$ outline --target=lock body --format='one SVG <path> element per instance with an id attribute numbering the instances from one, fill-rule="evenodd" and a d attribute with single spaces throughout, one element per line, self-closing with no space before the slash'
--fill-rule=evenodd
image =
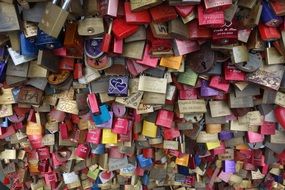
<path id="1" fill-rule="evenodd" d="M 39 28 L 49 35 L 55 38 L 57 38 L 69 14 L 69 12 L 56 5 L 49 2 L 47 5 L 43 15 L 40 23 L 39 24 Z M 71 0 L 66 0 L 69 1 Z"/>

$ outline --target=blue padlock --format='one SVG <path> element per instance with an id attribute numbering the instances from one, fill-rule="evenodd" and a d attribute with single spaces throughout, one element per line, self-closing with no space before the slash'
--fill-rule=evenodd
<path id="1" fill-rule="evenodd" d="M 20 51 L 21 55 L 23 55 L 29 57 L 36 57 L 38 53 L 38 49 L 35 42 L 35 39 L 31 38 L 31 39 L 26 38 L 23 32 L 22 34 L 21 32 L 20 37 L 20 41 L 21 53 Z"/>
<path id="2" fill-rule="evenodd" d="M 149 175 L 146 173 L 145 172 L 142 178 L 142 184 L 144 185 L 148 185 L 149 183 Z"/>
<path id="3" fill-rule="evenodd" d="M 182 174 L 188 176 L 186 175 L 190 175 L 189 170 L 189 168 L 184 166 L 178 165 L 177 164 L 177 169 L 179 174 Z"/>
<path id="4" fill-rule="evenodd" d="M 62 38 L 61 35 L 57 38 L 55 38 L 51 36 L 50 36 L 44 32 L 40 30 L 38 30 L 36 41 L 36 44 L 39 49 L 48 49 L 52 50 L 53 49 L 57 49 L 62 47 L 62 43 L 60 39 Z"/>
<path id="5" fill-rule="evenodd" d="M 141 154 L 142 155 L 137 155 L 137 159 L 140 167 L 144 169 L 151 167 L 153 163 L 151 159 L 150 158 L 146 158 Z"/>
<path id="6" fill-rule="evenodd" d="M 91 152 L 93 154 L 104 154 L 105 152 L 105 145 L 103 144 L 93 145 L 95 144 L 90 143 L 91 149 L 92 147 Z"/>
<path id="7" fill-rule="evenodd" d="M 101 188 L 97 185 L 101 184 L 102 184 L 102 183 L 99 177 L 98 176 L 96 180 L 95 181 L 95 182 L 92 187 L 91 190 L 100 190 Z"/>
<path id="8" fill-rule="evenodd" d="M 108 122 L 111 118 L 110 114 L 108 110 L 108 106 L 105 104 L 103 105 L 101 105 L 100 108 L 100 114 L 96 115 L 93 115 L 93 120 L 97 125 L 102 124 Z"/>
<path id="9" fill-rule="evenodd" d="M 268 2 L 264 0 L 263 3 L 261 17 L 262 22 L 266 25 L 272 27 L 278 27 L 282 22 L 282 17 L 276 15 L 272 8 L 270 6 Z"/>

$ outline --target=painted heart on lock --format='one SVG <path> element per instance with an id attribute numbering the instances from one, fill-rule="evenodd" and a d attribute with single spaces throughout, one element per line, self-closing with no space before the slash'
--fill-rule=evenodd
<path id="1" fill-rule="evenodd" d="M 111 82 L 111 84 L 121 92 L 128 86 L 121 80 L 123 79 L 112 79 Z"/>
<path id="2" fill-rule="evenodd" d="M 276 120 L 280 123 L 283 128 L 285 129 L 285 108 L 280 106 L 276 106 L 278 107 L 275 107 L 274 112 Z"/>

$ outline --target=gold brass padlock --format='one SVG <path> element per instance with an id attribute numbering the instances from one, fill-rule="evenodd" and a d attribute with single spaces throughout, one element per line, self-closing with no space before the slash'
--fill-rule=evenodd
<path id="1" fill-rule="evenodd" d="M 285 63 L 285 58 L 277 51 L 275 47 L 272 47 L 270 42 L 267 43 L 268 47 L 266 49 L 266 63 L 269 65 L 277 64 L 281 64 Z"/>
<path id="2" fill-rule="evenodd" d="M 45 10 L 42 18 L 40 23 L 39 24 L 39 28 L 49 35 L 55 38 L 57 38 L 69 14 L 69 13 L 67 10 L 68 7 L 71 1 L 72 0 L 65 0 L 63 5 L 62 7 L 56 6 L 57 0 L 53 0 L 53 2 L 52 3 L 48 3 Z"/>
<path id="3" fill-rule="evenodd" d="M 240 45 L 242 46 L 237 46 L 233 47 L 233 59 L 234 63 L 238 63 L 247 62 L 249 59 L 248 51 L 246 47 L 247 46 Z"/>
<path id="4" fill-rule="evenodd" d="M 103 18 L 97 17 L 90 17 L 88 18 L 84 18 L 84 19 L 79 21 L 78 26 L 78 34 L 84 36 L 95 36 L 100 35 L 104 33 L 104 27 Z"/>

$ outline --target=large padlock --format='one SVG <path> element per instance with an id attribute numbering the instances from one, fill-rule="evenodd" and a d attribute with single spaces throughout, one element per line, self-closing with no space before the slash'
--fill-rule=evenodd
<path id="1" fill-rule="evenodd" d="M 53 0 L 53 2 L 52 3 L 48 3 L 45 10 L 42 18 L 40 23 L 39 24 L 39 28 L 49 35 L 55 38 L 57 38 L 60 33 L 65 22 L 69 14 L 69 13 L 67 10 L 68 7 L 71 1 L 72 0 L 65 0 L 63 5 L 64 6 L 60 7 L 55 4 L 59 1 L 57 0 Z"/>

